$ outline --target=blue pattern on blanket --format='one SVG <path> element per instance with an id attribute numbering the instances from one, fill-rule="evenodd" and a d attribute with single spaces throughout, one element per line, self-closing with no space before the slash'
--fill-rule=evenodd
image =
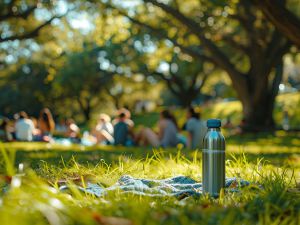
<path id="1" fill-rule="evenodd" d="M 97 184 L 88 183 L 86 188 L 80 187 L 78 185 L 78 189 L 86 193 L 94 195 L 100 197 L 104 195 L 110 191 L 122 190 L 123 193 L 128 193 L 147 196 L 156 197 L 173 196 L 177 197 L 188 196 L 200 196 L 202 193 L 202 183 L 199 183 L 192 179 L 186 176 L 178 176 L 170 178 L 164 179 L 152 179 L 134 178 L 128 175 L 125 175 L 120 178 L 116 184 L 108 188 L 104 188 Z M 225 186 L 228 190 L 234 192 L 239 190 L 237 189 L 251 184 L 248 181 L 238 178 L 226 178 L 225 182 Z M 63 186 L 59 189 L 63 191 L 70 188 L 67 186 Z"/>

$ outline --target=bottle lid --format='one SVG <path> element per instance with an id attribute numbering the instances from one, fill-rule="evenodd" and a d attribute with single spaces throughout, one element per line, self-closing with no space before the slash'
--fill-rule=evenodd
<path id="1" fill-rule="evenodd" d="M 217 119 L 211 119 L 207 120 L 207 127 L 210 128 L 220 128 L 221 126 L 221 120 Z"/>

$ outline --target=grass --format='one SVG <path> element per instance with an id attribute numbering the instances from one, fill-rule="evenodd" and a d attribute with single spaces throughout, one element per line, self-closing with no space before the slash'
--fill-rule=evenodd
<path id="1" fill-rule="evenodd" d="M 99 198 L 71 189 L 70 193 L 62 193 L 57 189 L 61 183 L 75 184 L 83 186 L 88 182 L 98 183 L 105 187 L 113 185 L 124 174 L 145 178 L 165 178 L 177 175 L 186 175 L 200 182 L 201 178 L 202 159 L 200 151 L 170 149 L 153 151 L 149 149 L 135 148 L 124 148 L 109 146 L 88 147 L 84 149 L 78 145 L 65 147 L 40 143 L 10 143 L 2 144 L 3 148 L 0 165 L 2 193 L 0 200 L 0 211 L 1 225 L 28 224 L 164 224 L 300 224 L 300 161 L 299 134 L 287 135 L 282 132 L 277 132 L 275 136 L 265 135 L 257 136 L 227 137 L 226 173 L 228 177 L 241 177 L 251 182 L 250 186 L 246 187 L 235 193 L 227 193 L 219 199 L 214 199 L 207 196 L 197 197 L 190 197 L 180 200 L 173 197 L 156 198 L 152 197 L 143 197 L 116 191 Z M 25 171 L 16 172 L 20 163 L 24 164 Z"/>

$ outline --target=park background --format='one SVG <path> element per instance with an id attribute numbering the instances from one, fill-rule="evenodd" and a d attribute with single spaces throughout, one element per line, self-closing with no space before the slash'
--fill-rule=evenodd
<path id="1" fill-rule="evenodd" d="M 2 191 L 0 205 L 0 214 L 4 224 L 31 224 L 37 222 L 41 224 L 149 224 L 167 223 L 172 224 L 226 223 L 297 224 L 300 219 L 299 183 L 300 175 L 300 143 L 299 139 L 300 119 L 300 36 L 300 0 L 275 1 L 237 0 L 224 1 L 218 0 L 157 1 L 153 0 L 98 1 L 69 0 L 49 1 L 5 0 L 0 2 L 0 116 L 12 118 L 14 113 L 24 110 L 36 118 L 43 107 L 50 108 L 56 120 L 73 117 L 84 131 L 94 126 L 97 116 L 103 112 L 115 116 L 116 109 L 123 107 L 130 108 L 135 125 L 154 127 L 161 110 L 170 106 L 182 126 L 185 120 L 185 108 L 193 104 L 202 115 L 203 119 L 221 118 L 224 122 L 230 118 L 235 127 L 243 121 L 243 135 L 233 135 L 227 130 L 223 130 L 227 140 L 227 161 L 228 175 L 247 179 L 252 183 L 264 185 L 263 190 L 259 185 L 243 190 L 237 194 L 231 193 L 218 200 L 206 198 L 190 199 L 184 202 L 174 199 L 153 199 L 115 193 L 110 196 L 100 199 L 72 190 L 71 197 L 56 192 L 60 183 L 76 183 L 83 186 L 87 179 L 107 187 L 115 183 L 121 175 L 128 174 L 139 177 L 154 178 L 165 178 L 180 174 L 187 175 L 201 182 L 201 152 L 182 148 L 159 150 L 105 146 L 84 147 L 80 145 L 64 146 L 46 143 L 1 143 L 1 183 Z M 288 113 L 289 127 L 283 130 L 284 113 Z"/>

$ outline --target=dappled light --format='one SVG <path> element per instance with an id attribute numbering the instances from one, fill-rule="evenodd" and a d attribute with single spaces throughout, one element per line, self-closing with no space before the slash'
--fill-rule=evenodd
<path id="1" fill-rule="evenodd" d="M 55 0 L 45 1 L 23 0 L 2 0 L 0 5 L 0 225 L 23 224 L 61 225 L 70 224 L 131 225 L 152 224 L 300 224 L 300 15 L 299 0 L 230 0 L 226 1 L 192 0 L 181 1 L 175 0 Z"/>

